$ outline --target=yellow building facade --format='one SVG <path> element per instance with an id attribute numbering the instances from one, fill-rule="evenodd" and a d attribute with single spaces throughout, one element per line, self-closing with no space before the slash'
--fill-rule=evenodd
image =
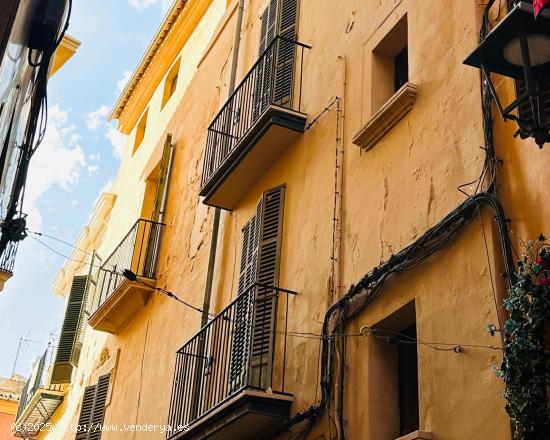
<path id="1" fill-rule="evenodd" d="M 83 231 L 72 259 L 91 261 L 89 268 L 69 261 L 60 272 L 53 288 L 79 309 L 71 335 L 85 330 L 86 335 L 71 339 L 69 359 L 54 359 L 52 376 L 63 382 L 63 400 L 51 417 L 52 431 L 32 434 L 42 438 L 79 438 L 237 439 L 298 438 L 370 440 L 509 439 L 511 435 L 501 381 L 495 372 L 502 362 L 502 339 L 487 333 L 489 323 L 501 329 L 506 315 L 502 303 L 513 275 L 509 251 L 498 236 L 509 233 L 514 248 L 548 230 L 548 208 L 543 202 L 548 156 L 531 141 L 512 137 L 516 127 L 495 117 L 494 125 L 485 125 L 479 72 L 461 63 L 477 45 L 484 7 L 475 1 L 451 2 L 408 0 L 387 1 L 193 0 L 175 2 L 110 116 L 129 137 L 119 174 L 111 190 L 100 198 L 92 219 Z M 514 83 L 503 79 L 496 84 L 499 91 L 512 98 Z M 488 157 L 487 133 L 494 133 L 495 158 Z M 211 251 L 216 216 L 220 216 L 216 247 Z M 488 11 L 495 22 L 505 11 Z M 75 280 L 83 282 L 79 301 Z"/>

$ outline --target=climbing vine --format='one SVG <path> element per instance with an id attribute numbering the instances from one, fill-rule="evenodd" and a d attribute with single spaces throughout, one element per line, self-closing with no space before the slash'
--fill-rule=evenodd
<path id="1" fill-rule="evenodd" d="M 506 322 L 504 330 L 505 345 L 503 362 L 500 374 L 505 384 L 506 409 L 511 419 L 515 440 L 550 440 L 550 412 L 549 408 L 550 388 L 550 304 L 550 247 L 542 234 L 537 240 L 528 242 L 525 246 L 525 252 L 518 266 L 518 280 L 510 290 L 505 305 L 511 316 Z"/>

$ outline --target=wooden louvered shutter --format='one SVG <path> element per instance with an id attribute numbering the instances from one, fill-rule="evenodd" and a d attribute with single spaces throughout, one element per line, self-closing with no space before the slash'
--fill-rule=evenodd
<path id="1" fill-rule="evenodd" d="M 259 231 L 262 204 L 260 203 L 257 208 L 256 213 L 248 223 L 244 226 L 242 231 L 243 237 L 238 292 L 239 300 L 237 300 L 235 316 L 235 324 L 232 345 L 230 369 L 230 389 L 234 391 L 245 386 L 246 373 L 248 368 L 249 350 L 252 323 L 253 297 L 250 290 L 256 281 L 257 271 Z"/>
<path id="2" fill-rule="evenodd" d="M 80 412 L 75 440 L 86 440 L 88 437 L 90 422 L 93 410 L 95 396 L 96 390 L 96 386 L 90 386 L 85 388 Z"/>
<path id="3" fill-rule="evenodd" d="M 273 103 L 280 106 L 285 106 L 292 107 L 292 103 L 296 50 L 296 46 L 292 42 L 296 40 L 297 36 L 298 0 L 279 0 L 278 29 L 278 35 L 283 38 L 278 41 L 276 55 L 275 74 L 273 96 Z"/>
<path id="4" fill-rule="evenodd" d="M 105 415 L 105 407 L 107 399 L 110 380 L 110 374 L 99 377 L 98 383 L 96 389 L 93 409 L 90 421 L 90 431 L 88 437 L 89 440 L 99 440 L 101 437 L 101 428 L 103 424 Z"/>
<path id="5" fill-rule="evenodd" d="M 103 424 L 105 413 L 105 407 L 108 394 L 110 379 L 110 373 L 99 378 L 97 385 L 86 387 L 83 398 L 78 424 L 78 430 L 74 440 L 99 440 L 101 437 L 101 428 Z"/>
<path id="6" fill-rule="evenodd" d="M 261 28 L 259 50 L 259 56 L 263 54 L 263 53 L 272 42 L 276 35 L 277 31 L 277 10 L 278 0 L 271 0 L 268 6 L 262 15 L 261 20 Z"/>
<path id="7" fill-rule="evenodd" d="M 245 292 L 253 284 L 257 281 L 257 272 L 258 250 L 260 230 L 260 226 L 262 209 L 262 203 L 260 202 L 257 207 L 256 213 L 243 229 L 243 243 L 241 259 L 241 263 L 239 281 L 239 295 Z"/>
<path id="8" fill-rule="evenodd" d="M 87 326 L 87 322 L 89 315 L 89 304 L 91 300 L 91 297 L 95 289 L 95 284 L 93 280 L 93 267 L 98 264 L 100 261 L 95 252 L 92 255 L 91 264 L 89 274 L 87 277 L 85 291 L 80 312 L 78 323 L 75 334 L 75 340 L 71 354 L 70 362 L 74 367 L 78 367 L 82 347 Z"/>
<path id="9" fill-rule="evenodd" d="M 270 372 L 272 367 L 276 320 L 276 299 L 277 291 L 264 286 L 274 286 L 278 288 L 284 201 L 284 185 L 267 191 L 263 194 L 258 252 L 257 283 L 261 286 L 257 287 L 254 309 L 250 371 L 250 385 L 262 388 L 267 388 L 271 386 L 271 376 Z"/>
<path id="10" fill-rule="evenodd" d="M 272 100 L 272 84 L 275 54 L 274 47 L 270 46 L 276 35 L 277 30 L 278 0 L 270 0 L 270 3 L 263 13 L 261 18 L 261 22 L 259 46 L 259 57 L 264 55 L 257 67 L 257 75 L 255 81 L 254 106 L 254 121 L 268 108 Z M 271 49 L 265 52 L 267 48 Z"/>
<path id="11" fill-rule="evenodd" d="M 77 339 L 82 335 L 83 306 L 85 302 L 88 280 L 88 276 L 75 276 L 73 280 L 64 319 L 52 374 L 51 381 L 52 384 L 66 383 L 70 382 L 73 366 L 77 365 L 79 355 L 82 341 Z"/>

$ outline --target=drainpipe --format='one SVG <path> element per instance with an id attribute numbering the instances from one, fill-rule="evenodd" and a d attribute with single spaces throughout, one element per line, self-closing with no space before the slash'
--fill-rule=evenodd
<path id="1" fill-rule="evenodd" d="M 210 307 L 214 272 L 215 264 L 221 212 L 221 208 L 215 208 L 213 223 L 211 243 L 208 264 L 207 275 L 202 312 L 201 327 L 208 323 Z M 239 53 L 241 38 L 241 32 L 245 0 L 239 0 L 236 26 L 234 39 L 228 97 L 234 92 Z"/>
<path id="2" fill-rule="evenodd" d="M 342 63 L 342 74 L 343 78 L 342 89 L 342 96 L 337 102 L 337 138 L 335 180 L 335 194 L 334 217 L 335 225 L 334 258 L 336 258 L 334 276 L 334 284 L 333 288 L 337 295 L 337 300 L 341 299 L 342 286 L 343 258 L 343 208 L 344 186 L 344 166 L 345 144 L 345 110 L 347 94 L 347 59 L 345 55 L 339 55 L 338 58 Z M 339 380 L 336 383 L 336 392 L 335 411 L 337 418 L 336 428 L 339 439 L 345 439 L 344 418 L 344 382 Z M 339 365 L 338 378 L 342 377 L 344 373 L 346 352 L 345 345 L 345 337 L 341 341 L 341 349 L 336 351 L 339 358 Z"/>
<path id="3" fill-rule="evenodd" d="M 214 270 L 215 268 L 218 238 L 221 213 L 221 208 L 215 208 L 212 231 L 211 243 L 209 255 L 206 284 L 205 288 L 203 305 L 202 309 L 201 328 L 207 324 L 209 319 Z M 233 49 L 228 98 L 232 94 L 235 88 L 235 83 L 241 37 L 241 33 L 244 5 L 244 0 L 239 0 L 238 11 Z M 195 367 L 195 386 L 194 394 L 199 395 L 201 387 L 201 372 L 203 369 L 203 363 L 207 355 L 204 338 L 200 338 L 198 350 L 202 355 Z M 191 414 L 193 414 L 193 418 L 197 418 L 199 411 L 199 399 L 193 399 Z"/>

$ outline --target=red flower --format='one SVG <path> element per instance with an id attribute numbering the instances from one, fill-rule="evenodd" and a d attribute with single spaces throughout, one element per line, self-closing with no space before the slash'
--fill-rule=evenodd
<path id="1" fill-rule="evenodd" d="M 540 265 L 543 269 L 547 269 L 550 268 L 550 260 L 544 258 L 539 256 L 536 261 L 536 265 Z"/>
<path id="2" fill-rule="evenodd" d="M 550 1 L 550 0 L 533 0 L 533 2 L 535 17 L 537 17 L 541 11 Z"/>
<path id="3" fill-rule="evenodd" d="M 548 277 L 546 277 L 540 280 L 540 285 L 543 286 L 550 286 L 550 278 Z"/>

